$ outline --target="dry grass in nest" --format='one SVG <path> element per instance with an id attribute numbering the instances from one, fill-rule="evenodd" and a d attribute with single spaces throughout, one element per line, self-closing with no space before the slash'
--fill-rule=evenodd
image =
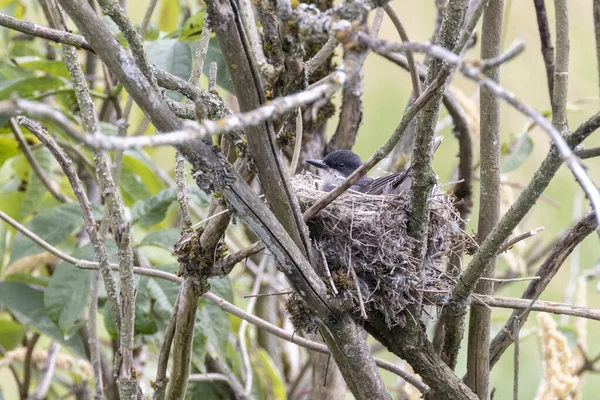
<path id="1" fill-rule="evenodd" d="M 331 287 L 332 280 L 339 295 L 350 295 L 355 301 L 357 314 L 367 314 L 371 311 L 381 312 L 390 327 L 402 323 L 402 311 L 410 304 L 438 304 L 447 297 L 454 284 L 452 278 L 445 271 L 450 252 L 459 249 L 467 238 L 459 229 L 459 216 L 452 204 L 452 198 L 436 187 L 430 199 L 430 221 L 427 253 L 423 264 L 418 263 L 412 255 L 415 244 L 406 232 L 409 216 L 410 196 L 405 193 L 398 195 L 368 195 L 348 190 L 308 223 L 311 233 L 324 257 L 332 278 L 325 281 Z M 293 178 L 292 183 L 297 193 L 301 209 L 306 210 L 323 196 L 323 192 L 316 189 L 318 181 L 311 174 L 302 174 Z"/>

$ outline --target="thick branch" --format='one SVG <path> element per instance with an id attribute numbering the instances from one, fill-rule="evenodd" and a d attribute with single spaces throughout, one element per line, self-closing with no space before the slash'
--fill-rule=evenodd
<path id="1" fill-rule="evenodd" d="M 480 93 L 481 134 L 480 147 L 480 163 L 481 179 L 479 217 L 477 234 L 479 243 L 482 243 L 495 226 L 500 214 L 500 179 L 501 175 L 500 158 L 500 99 L 482 87 Z M 482 400 L 490 397 L 489 378 L 489 347 L 491 323 L 491 309 L 485 307 L 471 308 L 468 341 L 467 368 L 467 383 Z M 481 59 L 488 59 L 500 56 L 504 6 L 504 0 L 490 0 L 484 12 L 482 24 Z M 474 293 L 483 294 L 492 294 L 494 290 L 493 282 L 482 280 L 477 285 Z M 498 65 L 486 71 L 487 78 L 499 84 L 500 76 L 500 70 Z M 495 259 L 491 259 L 481 277 L 492 278 L 495 274 Z M 446 359 L 450 365 L 454 365 L 456 361 Z"/>

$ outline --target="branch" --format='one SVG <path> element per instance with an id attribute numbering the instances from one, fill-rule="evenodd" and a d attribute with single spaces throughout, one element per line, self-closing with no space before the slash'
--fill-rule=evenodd
<path id="1" fill-rule="evenodd" d="M 29 114 L 50 118 L 60 126 L 70 136 L 83 143 L 90 148 L 100 150 L 123 150 L 170 145 L 177 145 L 186 144 L 213 135 L 234 130 L 260 125 L 267 120 L 279 117 L 303 105 L 309 105 L 319 100 L 333 96 L 342 86 L 345 74 L 342 70 L 333 74 L 324 82 L 306 91 L 284 97 L 278 98 L 269 103 L 249 112 L 237 114 L 220 120 L 204 120 L 200 123 L 186 122 L 185 129 L 172 131 L 160 135 L 123 137 L 109 136 L 97 131 L 94 135 L 88 136 L 83 135 L 70 120 L 51 107 L 42 103 L 36 103 L 28 100 L 18 99 L 0 102 L 0 112 L 4 115 L 13 115 L 18 114 L 18 110 L 26 110 Z"/>
<path id="2" fill-rule="evenodd" d="M 119 270 L 120 306 L 119 349 L 117 363 L 119 382 L 119 391 L 123 397 L 135 396 L 138 390 L 138 384 L 133 369 L 134 325 L 135 315 L 135 299 L 136 291 L 133 270 L 133 257 L 131 227 L 130 222 L 125 219 L 125 213 L 123 201 L 114 180 L 107 155 L 99 151 L 93 151 L 92 153 L 96 167 L 98 181 L 107 210 L 105 214 L 108 218 L 118 250 Z M 98 129 L 94 105 L 75 49 L 65 45 L 63 49 L 64 59 L 73 83 L 84 129 L 89 136 L 95 133 Z M 135 47 L 131 51 L 136 52 Z"/>
<path id="3" fill-rule="evenodd" d="M 408 63 L 408 68 L 410 73 L 413 90 L 413 94 L 414 98 L 418 98 L 421 93 L 421 84 L 418 71 L 416 65 L 413 55 L 411 51 L 407 51 L 406 55 Z M 404 26 L 398 15 L 393 8 L 388 2 L 383 7 L 385 11 L 394 25 L 403 43 L 404 42 L 410 42 L 408 35 Z M 441 24 L 441 19 L 439 20 L 440 24 Z M 439 13 L 438 16 L 442 16 Z"/>
<path id="4" fill-rule="evenodd" d="M 552 122 L 558 131 L 564 134 L 568 131 L 567 114 L 568 81 L 569 73 L 569 38 L 568 11 L 567 0 L 554 0 L 555 8 L 555 19 L 557 39 L 556 40 L 556 55 L 554 75 L 554 83 L 552 99 Z"/>
<path id="5" fill-rule="evenodd" d="M 134 26 L 129 19 L 125 12 L 115 0 L 97 0 L 102 9 L 103 14 L 108 15 L 115 23 L 121 31 L 131 50 L 131 53 L 138 67 L 149 80 L 153 87 L 157 88 L 156 80 L 153 75 L 144 48 L 142 38 L 136 31 Z"/>
<path id="6" fill-rule="evenodd" d="M 14 118 L 10 118 L 9 122 L 12 131 L 30 165 L 42 183 L 52 195 L 57 200 L 62 203 L 71 203 L 74 202 L 59 191 L 57 191 L 55 187 L 49 179 L 35 158 L 19 126 Z"/>
<path id="7" fill-rule="evenodd" d="M 530 307 L 521 312 L 514 311 L 503 327 L 492 341 L 490 348 L 490 369 L 494 366 L 504 352 L 512 343 L 513 339 L 510 333 L 515 322 L 518 318 L 518 326 L 522 327 L 526 321 L 530 310 L 535 308 L 535 303 L 530 299 L 537 299 L 554 277 L 563 263 L 575 248 L 579 244 L 598 227 L 593 213 L 590 213 L 581 220 L 570 229 L 567 233 L 557 244 L 541 266 L 536 274 L 541 279 L 532 281 L 522 295 L 522 299 L 529 299 Z M 576 307 L 565 305 L 562 310 L 570 309 L 572 312 Z M 554 306 L 556 303 L 549 303 Z"/>
<path id="8" fill-rule="evenodd" d="M 544 61 L 550 100 L 552 101 L 554 89 L 554 48 L 552 42 L 545 5 L 545 0 L 534 0 L 534 3 L 540 39 L 542 56 Z"/>
<path id="9" fill-rule="evenodd" d="M 0 25 L 23 33 L 42 38 L 59 43 L 67 44 L 73 46 L 84 49 L 93 53 L 95 52 L 83 36 L 57 30 L 40 26 L 28 21 L 25 21 L 0 13 Z"/>
<path id="10" fill-rule="evenodd" d="M 482 243 L 496 225 L 500 214 L 500 181 L 501 175 L 500 156 L 501 152 L 500 127 L 500 100 L 484 88 L 480 88 L 480 170 L 481 178 L 479 216 L 477 232 L 478 243 Z M 466 382 L 480 398 L 487 399 L 490 395 L 489 372 L 489 363 L 486 356 L 489 352 L 491 317 L 491 308 L 479 307 L 470 310 L 467 357 L 467 377 Z M 504 0 L 490 0 L 483 14 L 481 42 L 481 58 L 485 60 L 492 59 L 503 59 L 500 55 L 504 5 Z M 491 81 L 499 83 L 500 79 L 500 62 L 492 62 L 488 65 L 496 65 L 487 69 L 486 74 Z M 494 282 L 480 280 L 475 290 L 477 294 L 493 294 L 494 288 Z M 491 278 L 495 275 L 495 259 L 491 259 L 481 276 Z M 457 363 L 450 357 L 445 357 L 445 361 L 452 367 Z"/>
<path id="11" fill-rule="evenodd" d="M 93 264 L 99 268 L 103 277 L 111 312 L 115 318 L 116 326 L 119 328 L 121 324 L 120 315 L 120 300 L 115 280 L 110 271 L 109 256 L 103 238 L 99 235 L 94 217 L 92 208 L 83 186 L 72 164 L 72 162 L 60 147 L 56 143 L 52 137 L 37 123 L 24 117 L 18 117 L 17 122 L 28 129 L 48 148 L 63 170 L 69 181 L 75 195 L 79 202 L 82 213 L 85 228 L 95 253 L 98 262 Z M 49 251 L 53 247 L 31 233 L 25 228 L 0 211 L 0 218 L 19 230 L 35 242 L 58 257 L 65 259 L 59 255 L 58 251 Z M 66 260 L 69 262 L 77 260 L 67 255 L 70 260 Z M 76 266 L 82 265 L 82 263 L 77 263 Z"/>
<path id="12" fill-rule="evenodd" d="M 474 305 L 520 310 L 536 311 L 556 314 L 561 315 L 566 315 L 600 321 L 600 310 L 557 302 L 536 300 L 532 302 L 532 299 L 522 298 L 513 298 L 485 295 L 473 295 L 472 300 Z M 519 330 L 523 324 L 519 322 Z M 504 327 L 509 327 L 506 323 Z"/>
<path id="13" fill-rule="evenodd" d="M 209 21 L 208 14 L 206 14 L 204 20 L 204 25 L 201 32 L 198 42 L 198 46 L 195 51 L 193 68 L 189 80 L 189 82 L 195 86 L 199 86 L 199 80 L 202 74 L 205 60 L 208 51 L 208 47 L 212 30 L 210 27 L 210 23 Z"/>
<path id="14" fill-rule="evenodd" d="M 22 384 L 20 380 L 19 375 L 16 368 L 15 367 L 13 362 L 11 361 L 8 365 L 9 368 L 12 374 L 16 384 L 19 394 L 22 394 L 23 392 Z M 7 357 L 7 353 L 3 346 L 1 344 L 0 347 L 0 353 L 4 359 L 5 358 Z"/>
<path id="15" fill-rule="evenodd" d="M 23 369 L 24 369 L 23 376 L 24 374 L 23 381 L 21 388 L 21 398 L 27 398 L 31 381 L 32 363 L 32 357 L 34 349 L 40 337 L 40 333 L 34 332 L 29 340 L 28 338 L 26 345 L 27 349 L 25 357 Z"/>
<path id="16" fill-rule="evenodd" d="M 56 359 L 59 353 L 61 345 L 53 341 L 50 345 L 47 355 L 47 357 L 41 369 L 40 374 L 36 388 L 29 398 L 31 400 L 41 400 L 45 398 L 50 387 L 54 373 L 54 371 L 56 364 Z"/>
<path id="17" fill-rule="evenodd" d="M 598 73 L 599 87 L 600 85 L 600 0 L 593 0 L 593 6 L 594 26 L 596 46 L 596 51 L 597 63 Z"/>
<path id="18" fill-rule="evenodd" d="M 536 235 L 544 231 L 545 227 L 539 227 L 534 229 L 527 231 L 512 238 L 506 241 L 501 247 L 498 251 L 498 255 L 508 250 L 513 246 L 519 242 L 526 239 Z"/>

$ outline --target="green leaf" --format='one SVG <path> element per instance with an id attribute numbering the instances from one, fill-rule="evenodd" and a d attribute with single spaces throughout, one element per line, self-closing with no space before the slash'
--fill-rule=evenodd
<path id="1" fill-rule="evenodd" d="M 148 288 L 150 296 L 154 302 L 153 309 L 156 315 L 158 315 L 162 320 L 167 321 L 171 316 L 175 302 L 179 292 L 179 285 L 176 283 L 162 279 L 157 279 L 151 278 L 148 283 Z M 178 264 L 165 264 L 154 267 L 158 270 L 172 273 L 176 273 L 178 268 Z"/>
<path id="2" fill-rule="evenodd" d="M 230 319 L 228 314 L 221 310 L 218 306 L 213 303 L 203 299 L 201 299 L 199 303 L 201 308 L 197 314 L 200 320 L 200 326 L 202 330 L 207 337 L 209 342 L 214 346 L 220 354 L 224 354 L 226 350 L 230 332 Z"/>
<path id="3" fill-rule="evenodd" d="M 23 337 L 24 331 L 20 324 L 7 318 L 0 318 L 0 345 L 7 351 L 13 350 L 20 345 Z"/>
<path id="4" fill-rule="evenodd" d="M 20 67 L 37 71 L 41 71 L 47 73 L 56 77 L 61 77 L 69 79 L 70 77 L 66 64 L 62 61 L 54 60 L 49 60 L 39 57 L 20 57 L 13 60 Z"/>
<path id="5" fill-rule="evenodd" d="M 284 400 L 288 397 L 286 395 L 285 384 L 277 367 L 267 352 L 264 349 L 260 348 L 255 351 L 250 352 L 251 363 L 254 374 L 254 382 L 257 384 L 253 387 L 257 398 L 276 399 Z"/>
<path id="6" fill-rule="evenodd" d="M 207 400 L 226 400 L 231 399 L 230 393 L 227 384 L 223 382 L 190 382 L 189 387 L 186 393 L 185 400 L 194 400 L 198 399 Z"/>
<path id="7" fill-rule="evenodd" d="M 4 279 L 4 281 L 9 282 L 16 282 L 23 283 L 31 285 L 43 287 L 47 287 L 50 279 L 46 276 L 41 276 L 37 277 L 32 275 L 29 273 L 14 273 L 7 275 Z"/>
<path id="8" fill-rule="evenodd" d="M 185 40 L 192 40 L 196 39 L 195 36 L 198 36 L 201 32 L 204 26 L 206 11 L 205 7 L 202 7 L 201 10 L 193 15 L 185 21 L 181 34 L 180 39 Z"/>
<path id="9" fill-rule="evenodd" d="M 57 267 L 49 282 L 48 287 L 44 295 L 44 301 L 47 315 L 52 321 L 56 323 L 65 335 L 74 326 L 75 322 L 87 305 L 89 297 L 92 271 L 79 269 L 68 263 L 62 261 Z M 94 258 L 94 252 L 91 244 L 84 247 L 77 249 L 73 252 L 73 257 L 90 260 Z"/>
<path id="10" fill-rule="evenodd" d="M 503 147 L 501 162 L 501 168 L 503 173 L 507 173 L 516 169 L 524 163 L 530 156 L 533 150 L 533 142 L 529 135 L 520 135 L 512 138 L 508 145 Z"/>
<path id="11" fill-rule="evenodd" d="M 31 231 L 52 245 L 58 245 L 64 242 L 70 235 L 83 226 L 83 222 L 80 209 L 78 204 L 65 204 L 54 207 L 42 209 L 26 226 Z M 11 248 L 11 263 L 23 257 L 39 253 L 44 250 L 21 233 L 19 231 L 15 236 Z M 102 219 L 102 214 L 101 207 L 95 207 L 95 218 Z"/>
<path id="12" fill-rule="evenodd" d="M 192 68 L 193 52 L 189 45 L 176 39 L 162 39 L 147 44 L 146 48 L 149 61 L 151 64 L 155 64 L 160 68 L 165 70 L 187 81 L 190 77 Z M 163 5 L 168 3 L 168 1 L 162 3 Z"/>
<path id="13" fill-rule="evenodd" d="M 155 317 L 152 311 L 152 300 L 148 286 L 149 282 L 149 277 L 141 276 L 137 285 L 137 291 L 135 303 L 135 313 L 134 334 L 155 334 L 158 330 L 158 325 Z"/>
<path id="14" fill-rule="evenodd" d="M 6 224 L 0 224 L 0 277 L 4 275 L 4 266 L 5 260 L 6 246 L 6 242 L 8 230 Z"/>
<path id="15" fill-rule="evenodd" d="M 82 357 L 85 357 L 84 347 L 80 336 L 74 336 L 66 340 L 60 330 L 48 317 L 45 312 L 42 292 L 31 287 L 25 284 L 12 282 L 0 282 L 0 306 L 7 309 L 23 324 L 31 326 L 41 333 L 46 335 L 59 341 L 73 350 Z"/>
<path id="16" fill-rule="evenodd" d="M 168 207 L 176 201 L 176 187 L 171 187 L 160 192 L 155 196 L 143 201 L 137 201 L 132 208 L 132 215 L 133 223 L 145 226 L 151 226 L 160 223 L 165 218 Z"/>
<path id="17" fill-rule="evenodd" d="M 139 246 L 155 246 L 163 248 L 172 252 L 174 251 L 174 245 L 177 241 L 181 234 L 181 230 L 177 228 L 168 228 L 149 233 L 142 241 Z"/>
<path id="18" fill-rule="evenodd" d="M 0 194 L 0 210 L 1 210 L 12 218 L 17 220 L 20 209 L 21 204 L 26 193 L 19 191 L 8 191 Z"/>
<path id="19" fill-rule="evenodd" d="M 119 185 L 126 205 L 130 206 L 138 200 L 145 200 L 149 198 L 160 190 L 160 185 L 156 176 L 143 161 L 128 155 L 124 155 L 121 174 Z"/>
<path id="20" fill-rule="evenodd" d="M 110 307 L 109 301 L 106 301 L 103 308 L 103 313 L 105 329 L 112 339 L 117 339 L 118 337 L 116 326 Z"/>
<path id="21" fill-rule="evenodd" d="M 23 98 L 31 97 L 34 93 L 44 91 L 62 88 L 66 85 L 62 79 L 45 76 L 43 77 L 33 77 L 16 79 L 5 81 L 0 81 L 0 100 L 5 100 L 11 97 L 13 94 Z"/>
<path id="22" fill-rule="evenodd" d="M 210 287 L 210 292 L 211 292 L 224 299 L 231 303 L 234 303 L 232 284 L 231 286 L 231 281 L 228 276 L 223 276 L 225 277 L 213 278 L 209 279 Z"/>
<path id="23" fill-rule="evenodd" d="M 163 0 L 160 7 L 159 16 L 158 27 L 160 31 L 167 32 L 174 30 L 177 26 L 179 19 L 179 15 L 180 9 L 179 0 Z"/>
<path id="24" fill-rule="evenodd" d="M 12 134 L 2 134 L 0 137 L 0 167 L 2 167 L 6 161 L 13 157 L 21 152 L 19 145 L 17 141 Z"/>
<path id="25" fill-rule="evenodd" d="M 197 205 L 202 206 L 207 206 L 210 201 L 210 197 L 204 192 L 199 189 L 197 185 L 193 184 L 189 184 L 191 185 L 187 185 L 187 195 L 189 200 Z"/>
<path id="26" fill-rule="evenodd" d="M 19 220 L 22 220 L 36 210 L 42 199 L 48 190 L 42 182 L 37 174 L 31 168 L 30 177 L 19 214 Z M 45 174 L 47 178 L 50 178 L 53 157 L 48 149 L 44 147 L 39 147 L 32 152 L 34 157 Z"/>
<path id="27" fill-rule="evenodd" d="M 229 70 L 216 38 L 214 37 L 209 40 L 209 46 L 203 69 L 203 75 L 208 76 L 210 69 L 210 64 L 215 61 L 217 65 L 217 85 L 229 92 L 234 93 L 233 85 L 229 74 Z M 194 52 L 197 45 L 197 41 L 192 44 Z"/>

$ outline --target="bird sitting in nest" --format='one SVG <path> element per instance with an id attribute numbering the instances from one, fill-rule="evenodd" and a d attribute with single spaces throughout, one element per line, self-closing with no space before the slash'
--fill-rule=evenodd
<path id="1" fill-rule="evenodd" d="M 363 164 L 359 156 L 349 150 L 339 150 L 330 153 L 322 159 L 308 159 L 306 162 L 318 168 L 323 172 L 321 176 L 324 182 L 320 189 L 327 192 L 331 191 L 338 186 L 357 169 Z M 366 176 L 361 177 L 350 189 L 361 193 L 373 195 L 400 194 L 410 187 L 411 183 L 411 178 L 412 164 L 406 170 L 374 179 Z M 435 138 L 434 147 L 434 153 L 442 142 L 443 137 L 439 136 Z"/>

